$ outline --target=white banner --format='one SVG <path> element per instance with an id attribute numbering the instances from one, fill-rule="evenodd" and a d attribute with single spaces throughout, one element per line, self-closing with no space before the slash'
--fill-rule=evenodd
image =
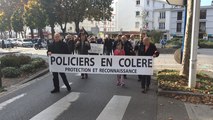
<path id="1" fill-rule="evenodd" d="M 90 55 L 80 55 L 56 54 L 52 54 L 49 58 L 49 66 L 50 72 L 55 72 L 76 73 L 82 73 L 103 74 L 115 74 L 144 75 L 153 75 L 153 67 L 152 69 L 153 61 L 153 57 L 149 56 L 120 56 Z"/>
<path id="2" fill-rule="evenodd" d="M 90 43 L 91 49 L 87 52 L 92 53 L 103 54 L 103 48 L 104 48 L 103 44 Z"/>

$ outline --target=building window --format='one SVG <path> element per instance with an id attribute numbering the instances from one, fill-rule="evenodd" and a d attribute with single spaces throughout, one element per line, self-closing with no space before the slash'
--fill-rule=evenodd
<path id="1" fill-rule="evenodd" d="M 160 12 L 160 19 L 165 19 L 166 15 L 165 16 L 165 12 Z"/>
<path id="2" fill-rule="evenodd" d="M 163 4 L 162 7 L 165 8 L 165 4 Z"/>
<path id="3" fill-rule="evenodd" d="M 146 15 L 149 16 L 149 11 L 147 11 Z"/>
<path id="4" fill-rule="evenodd" d="M 145 29 L 148 29 L 149 27 L 149 23 L 147 22 L 145 26 Z"/>
<path id="5" fill-rule="evenodd" d="M 150 0 L 147 0 L 147 4 L 149 7 L 150 1 Z"/>
<path id="6" fill-rule="evenodd" d="M 139 28 L 140 24 L 140 22 L 135 22 L 135 28 Z"/>
<path id="7" fill-rule="evenodd" d="M 178 12 L 177 13 L 177 20 L 182 20 L 182 11 Z"/>
<path id="8" fill-rule="evenodd" d="M 136 5 L 140 5 L 140 0 L 136 0 Z"/>
<path id="9" fill-rule="evenodd" d="M 201 10 L 200 13 L 200 19 L 206 19 L 206 10 Z"/>
<path id="10" fill-rule="evenodd" d="M 206 22 L 200 22 L 199 28 L 199 32 L 204 33 L 206 32 Z"/>
<path id="11" fill-rule="evenodd" d="M 182 23 L 177 23 L 176 33 L 177 32 L 181 32 L 182 27 Z"/>
<path id="12" fill-rule="evenodd" d="M 165 23 L 159 23 L 159 29 L 164 30 L 165 28 Z"/>
<path id="13" fill-rule="evenodd" d="M 140 11 L 136 11 L 136 16 L 139 16 L 140 15 Z"/>

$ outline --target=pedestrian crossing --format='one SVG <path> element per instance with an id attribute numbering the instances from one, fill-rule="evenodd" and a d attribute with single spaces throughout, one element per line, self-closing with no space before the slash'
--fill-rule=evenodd
<path id="1" fill-rule="evenodd" d="M 81 94 L 82 93 L 77 92 L 74 92 L 70 93 L 66 96 L 62 98 L 55 103 L 50 106 L 33 117 L 29 120 L 54 120 L 58 118 L 59 116 L 63 114 L 63 112 L 69 109 L 72 109 L 72 103 L 78 100 Z M 96 120 L 122 120 L 123 117 L 125 113 L 131 99 L 131 97 L 129 96 L 124 96 L 114 95 L 97 118 Z"/>
<path id="2" fill-rule="evenodd" d="M 93 87 L 98 85 L 103 82 L 98 83 L 94 79 L 87 83 L 81 80 L 77 79 L 69 83 L 72 87 L 74 91 L 69 93 L 66 89 L 67 86 L 61 85 L 61 92 L 57 94 L 52 94 L 48 92 L 51 90 L 52 86 L 48 86 L 48 88 L 38 85 L 42 90 L 37 92 L 37 87 L 33 88 L 30 86 L 32 90 L 19 92 L 10 98 L 14 97 L 11 102 L 3 102 L 9 104 L 2 104 L 3 108 L 2 112 L 12 111 L 15 108 L 21 108 L 21 114 L 17 116 L 17 114 L 20 112 L 9 115 L 0 114 L 0 117 L 5 118 L 9 118 L 3 120 L 13 120 L 14 115 L 17 119 L 15 120 L 72 120 L 90 120 L 140 120 L 139 118 L 144 117 L 144 110 L 147 112 L 156 108 L 149 106 L 155 106 L 154 102 L 148 102 L 147 103 L 148 99 L 142 99 L 145 97 L 155 98 L 151 90 L 148 95 L 142 94 L 139 92 L 137 88 L 131 87 L 138 82 L 128 82 L 130 87 L 126 88 L 118 87 L 113 84 L 109 84 L 105 85 L 101 84 L 100 87 Z M 34 95 L 37 95 L 41 93 L 43 94 L 37 98 L 39 102 L 32 102 L 35 98 Z M 43 83 L 41 84 L 42 86 L 44 81 L 38 81 Z M 25 112 L 30 114 L 26 115 Z M 49 80 L 48 83 L 52 83 Z M 94 89 L 88 89 L 89 87 Z M 138 118 L 135 118 L 136 115 Z M 26 92 L 26 94 L 22 93 Z"/>
<path id="3" fill-rule="evenodd" d="M 123 117 L 129 103 L 131 99 L 131 97 L 127 96 L 120 96 L 116 95 L 112 97 L 112 98 L 101 113 L 96 120 L 122 120 Z"/>
<path id="4" fill-rule="evenodd" d="M 80 95 L 80 93 L 74 92 L 73 92 L 69 94 L 58 101 L 49 107 L 38 114 L 29 120 L 54 120 L 66 110 L 71 106 L 72 102 L 75 102 L 77 99 L 78 101 L 78 99 Z"/>

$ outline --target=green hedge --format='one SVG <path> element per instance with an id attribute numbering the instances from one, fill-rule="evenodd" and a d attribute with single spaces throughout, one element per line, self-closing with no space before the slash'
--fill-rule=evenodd
<path id="1" fill-rule="evenodd" d="M 38 69 L 46 67 L 46 63 L 44 59 L 40 58 L 32 58 L 31 60 L 31 57 L 23 55 L 18 56 L 16 55 L 7 55 L 0 58 L 2 67 L 2 69 L 1 71 L 3 76 L 7 78 L 12 78 L 17 77 L 22 74 L 27 74 L 33 72 L 34 72 Z"/>
<path id="2" fill-rule="evenodd" d="M 198 46 L 201 48 L 213 48 L 213 41 L 206 40 L 200 39 L 198 42 Z M 170 40 L 166 43 L 169 45 L 176 46 L 174 47 L 180 48 L 182 44 L 182 38 L 174 38 Z"/>
<path id="3" fill-rule="evenodd" d="M 171 40 L 167 41 L 168 46 L 169 45 L 172 45 L 178 48 L 180 48 L 182 45 L 182 38 L 172 38 Z"/>
<path id="4" fill-rule="evenodd" d="M 26 65 L 22 65 L 20 68 L 21 72 L 26 73 L 30 73 L 35 71 L 35 69 L 33 65 L 31 64 L 24 64 Z"/>
<path id="5" fill-rule="evenodd" d="M 199 44 L 198 42 L 200 48 L 213 48 L 213 41 L 205 40 L 199 40 Z"/>
<path id="6" fill-rule="evenodd" d="M 1 66 L 4 67 L 20 67 L 21 65 L 30 63 L 31 59 L 31 57 L 22 55 L 19 56 L 15 55 L 8 55 L 1 57 L 0 61 L 1 59 Z"/>
<path id="7" fill-rule="evenodd" d="M 46 62 L 45 61 L 44 59 L 40 58 L 33 58 L 31 62 L 31 63 L 34 67 L 34 68 L 38 69 L 36 68 L 44 67 Z"/>
<path id="8" fill-rule="evenodd" d="M 19 70 L 14 67 L 6 67 L 1 70 L 3 76 L 9 78 L 14 78 L 20 76 L 20 74 L 21 74 Z"/>

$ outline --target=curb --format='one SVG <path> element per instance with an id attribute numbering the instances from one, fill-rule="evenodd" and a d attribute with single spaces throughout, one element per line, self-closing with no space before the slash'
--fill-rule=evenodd
<path id="1" fill-rule="evenodd" d="M 49 68 L 47 68 L 39 72 L 37 72 L 37 73 L 32 75 L 28 78 L 27 78 L 19 83 L 17 84 L 24 84 L 31 81 L 44 75 L 48 73 L 49 72 Z"/>
<path id="2" fill-rule="evenodd" d="M 186 95 L 195 96 L 213 96 L 213 95 L 209 94 L 209 95 L 208 94 L 196 93 L 189 92 L 179 91 L 174 91 L 164 90 L 160 88 L 158 88 L 158 92 L 157 90 L 159 96 L 164 95 L 172 94 L 181 95 Z"/>

